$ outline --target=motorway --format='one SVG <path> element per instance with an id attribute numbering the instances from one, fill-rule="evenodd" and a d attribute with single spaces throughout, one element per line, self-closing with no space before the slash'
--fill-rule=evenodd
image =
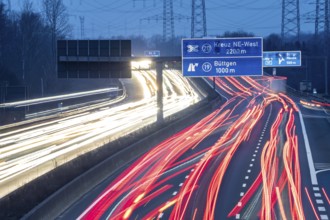
<path id="1" fill-rule="evenodd" d="M 218 90 L 225 101 L 219 108 L 195 124 L 165 140 L 138 159 L 113 175 L 87 194 L 78 198 L 75 204 L 59 215 L 57 219 L 203 219 L 207 220 L 214 219 L 318 219 L 325 220 L 330 218 L 330 168 L 328 140 L 330 128 L 326 111 L 308 109 L 298 101 L 282 93 L 274 93 L 268 89 L 273 77 L 259 77 L 217 78 L 215 82 Z M 319 122 L 309 116 L 318 115 Z"/>
<path id="2" fill-rule="evenodd" d="M 120 137 L 156 122 L 157 107 L 156 98 L 156 75 L 155 71 L 147 70 L 133 70 L 133 83 L 139 87 L 134 89 L 136 94 L 130 93 L 130 96 L 141 97 L 140 99 L 134 101 L 124 102 L 115 106 L 111 106 L 112 102 L 108 100 L 102 103 L 98 103 L 92 106 L 85 106 L 76 110 L 67 112 L 61 112 L 58 117 L 52 118 L 44 121 L 13 125 L 0 127 L 0 198 L 3 197 L 26 183 L 63 164 L 81 155 Z M 164 70 L 164 117 L 171 115 L 199 101 L 202 97 L 196 93 L 190 83 L 175 70 Z"/>

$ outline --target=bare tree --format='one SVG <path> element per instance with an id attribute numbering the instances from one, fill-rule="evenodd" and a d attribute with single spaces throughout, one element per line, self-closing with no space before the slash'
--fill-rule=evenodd
<path id="1" fill-rule="evenodd" d="M 1 34 L 0 35 L 0 66 L 2 63 L 2 55 L 3 51 L 4 37 L 4 33 L 7 33 L 5 32 L 6 26 L 6 22 L 7 18 L 5 12 L 4 4 L 1 1 L 0 4 L 0 33 L 3 33 Z"/>
<path id="2" fill-rule="evenodd" d="M 62 0 L 43 0 L 43 4 L 44 14 L 46 21 L 49 26 L 51 34 L 52 46 L 52 51 L 55 58 L 56 42 L 56 40 L 61 37 L 64 37 L 69 35 L 71 31 L 71 28 L 68 21 L 69 17 L 67 13 L 65 5 L 64 5 Z"/>
<path id="3" fill-rule="evenodd" d="M 23 6 L 19 21 L 19 27 L 21 39 L 21 43 L 20 47 L 22 54 L 21 53 L 22 59 L 22 79 L 24 80 L 26 76 L 27 71 L 29 71 L 32 65 L 32 61 L 34 64 L 38 56 L 38 52 L 40 49 L 40 44 L 43 26 L 41 18 L 39 14 L 33 12 L 33 6 L 31 0 L 26 0 L 23 2 Z"/>
<path id="4" fill-rule="evenodd" d="M 21 78 L 24 83 L 28 86 L 29 90 L 29 94 L 33 95 L 42 93 L 43 89 L 40 82 L 46 80 L 44 72 L 42 69 L 44 66 L 48 64 L 46 60 L 52 59 L 49 46 L 49 36 L 50 36 L 47 32 L 48 29 L 43 22 L 42 15 L 33 11 L 33 7 L 32 0 L 24 0 L 22 9 L 20 14 L 18 18 L 18 26 L 19 30 L 18 34 L 19 38 L 19 42 L 16 44 L 20 52 L 21 70 Z"/>

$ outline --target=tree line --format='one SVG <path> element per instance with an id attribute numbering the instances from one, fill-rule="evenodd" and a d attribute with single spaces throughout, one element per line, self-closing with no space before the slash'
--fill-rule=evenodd
<path id="1" fill-rule="evenodd" d="M 35 12 L 33 8 L 33 3 L 29 0 L 24 0 L 21 12 L 16 12 L 8 11 L 5 4 L 0 3 L 0 82 L 1 86 L 27 86 L 32 95 L 41 93 L 42 91 L 52 87 L 51 83 L 55 77 L 54 73 L 55 65 L 55 43 L 57 38 L 64 38 L 70 35 L 70 26 L 68 22 L 68 15 L 62 0 L 42 0 L 43 13 Z"/>

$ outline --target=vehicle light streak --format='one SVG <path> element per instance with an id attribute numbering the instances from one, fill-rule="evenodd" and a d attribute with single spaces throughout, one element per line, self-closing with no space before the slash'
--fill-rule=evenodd
<path id="1" fill-rule="evenodd" d="M 327 200 L 327 201 L 330 206 L 330 200 L 328 194 L 327 194 L 325 189 L 322 187 L 322 191 Z"/>
<path id="2" fill-rule="evenodd" d="M 240 201 L 237 203 L 241 205 L 236 205 L 233 209 L 228 215 L 228 217 L 232 217 L 241 212 L 241 211 L 254 194 L 257 190 L 261 184 L 262 182 L 262 178 L 261 171 L 251 186 L 244 195 Z"/>
<path id="3" fill-rule="evenodd" d="M 281 194 L 279 188 L 280 187 L 276 187 L 276 192 L 277 198 L 279 205 L 280 209 L 281 217 L 283 220 L 287 220 L 283 205 L 283 200 L 282 202 Z"/>
<path id="4" fill-rule="evenodd" d="M 223 211 L 217 207 L 218 201 L 222 199 L 221 195 L 226 190 L 223 185 L 230 166 L 235 163 L 233 159 L 237 152 L 249 143 L 257 143 L 261 151 L 260 159 L 256 160 L 256 154 L 253 161 L 258 162 L 256 176 L 251 175 L 247 178 L 254 178 L 251 185 L 244 185 L 247 189 L 234 206 L 226 213 L 226 217 L 244 216 L 253 219 L 294 219 L 305 220 L 305 214 L 303 209 L 301 177 L 298 148 L 299 144 L 297 135 L 296 118 L 298 109 L 295 103 L 285 94 L 276 94 L 266 87 L 271 81 L 272 77 L 261 77 L 256 79 L 249 77 L 217 78 L 215 82 L 219 89 L 228 99 L 222 106 L 197 123 L 179 132 L 156 146 L 131 165 L 128 169 L 117 177 L 79 217 L 79 219 L 103 219 L 107 210 L 112 210 L 106 218 L 113 219 L 133 219 L 137 217 L 141 219 L 159 219 L 165 211 L 170 220 L 196 219 L 211 220 L 216 218 L 217 213 Z M 165 190 L 156 190 L 169 185 L 171 181 L 184 176 L 180 188 Z M 268 140 L 255 139 L 257 128 L 266 125 L 262 137 L 266 131 Z M 140 212 L 139 207 L 143 204 L 148 213 Z M 156 203 L 148 209 L 147 199 L 149 203 Z M 264 122 L 268 115 L 267 123 Z M 155 192 L 160 198 L 155 197 Z"/>
<path id="5" fill-rule="evenodd" d="M 62 164 L 82 154 L 98 147 L 97 143 L 106 143 L 126 134 L 130 133 L 155 122 L 157 113 L 155 93 L 156 89 L 155 78 L 155 71 L 142 71 L 132 70 L 133 73 L 141 84 L 144 92 L 144 97 L 141 101 L 131 102 L 107 109 L 103 108 L 87 113 L 79 113 L 75 115 L 70 115 L 30 126 L 26 126 L 15 130 L 13 129 L 0 133 L 0 198 L 19 187 L 25 182 L 9 186 L 6 182 L 50 161 L 55 160 L 54 167 L 47 166 L 47 169 L 40 170 L 30 177 L 29 181 Z M 185 79 L 183 83 L 178 82 L 175 84 L 185 88 L 178 88 L 168 82 L 183 79 L 176 76 L 177 72 L 168 70 L 164 78 L 164 87 L 168 92 L 163 93 L 168 96 L 164 98 L 164 116 L 166 117 L 183 109 L 199 101 L 200 97 Z M 62 155 L 66 155 L 63 160 L 58 160 Z"/>
<path id="6" fill-rule="evenodd" d="M 142 161 L 150 161 L 152 157 L 153 159 L 155 157 L 156 158 L 167 157 L 167 154 L 164 154 L 166 145 L 164 144 L 170 144 L 178 145 L 179 141 L 173 142 L 174 138 L 171 139 L 166 141 L 158 147 L 153 150 L 144 158 L 140 161 L 130 173 L 135 174 L 133 177 L 133 175 L 129 175 L 131 180 L 138 173 L 136 169 L 143 169 L 144 165 L 141 164 Z M 179 136 L 181 141 L 189 143 L 187 147 L 186 145 L 183 149 L 177 149 L 177 155 L 173 155 L 174 159 L 171 159 L 174 161 L 182 154 L 186 152 L 186 150 L 188 150 L 194 145 L 200 141 L 199 139 L 188 140 L 187 141 L 185 137 L 193 133 L 195 133 L 195 132 L 192 127 L 191 129 L 193 130 L 185 130 L 179 134 L 186 134 L 183 136 Z M 152 167 L 148 166 L 150 168 L 147 172 L 151 175 L 156 172 L 155 178 L 159 172 L 157 167 L 158 165 L 154 164 Z M 152 185 L 150 184 L 157 180 L 154 180 L 150 175 L 148 179 L 148 174 L 143 171 L 144 175 L 148 181 L 147 180 L 148 185 Z M 164 161 L 160 160 L 158 161 L 160 162 L 156 162 L 160 167 L 161 169 L 165 169 L 167 163 L 168 163 L 169 165 L 171 161 L 168 161 L 165 165 L 164 163 L 165 159 Z M 125 179 L 125 182 L 129 180 L 130 179 L 127 179 L 120 176 L 118 180 L 123 183 L 122 185 L 123 187 L 125 183 L 122 181 Z M 219 118 L 219 122 L 222 122 L 223 117 L 227 116 L 225 114 L 220 117 Z M 209 124 L 211 131 L 213 126 L 217 126 L 217 124 L 210 123 L 212 124 Z M 118 190 L 119 184 L 115 184 L 114 186 L 116 190 L 117 192 Z M 116 197 L 110 195 L 110 194 L 106 196 L 113 198 L 112 199 L 113 201 Z M 91 210 L 89 215 L 85 216 L 86 217 L 91 215 L 95 217 L 95 216 Z M 201 123 L 205 123 L 203 122 L 196 124 L 197 128 L 197 130 Z M 205 121 L 207 123 L 209 120 L 208 116 Z M 94 209 L 99 210 L 99 208 L 94 207 Z M 200 136 L 201 139 L 205 138 L 202 136 Z M 211 119 L 214 115 L 210 115 Z M 101 200 L 98 204 L 102 204 Z M 190 192 L 190 189 L 186 190 Z M 112 191 L 108 191 L 109 193 Z M 150 159 L 147 158 L 151 157 Z M 170 165 L 168 166 L 171 167 Z M 105 197 L 104 195 L 103 198 Z"/>
<path id="7" fill-rule="evenodd" d="M 310 101 L 315 104 L 316 104 L 317 107 L 325 106 L 326 107 L 330 107 L 330 103 L 323 102 L 312 100 Z"/>
<path id="8" fill-rule="evenodd" d="M 21 101 L 0 104 L 0 108 L 5 107 L 18 107 L 35 105 L 44 103 L 53 102 L 61 100 L 64 100 L 73 98 L 77 98 L 87 96 L 94 95 L 111 92 L 114 91 L 118 91 L 121 89 L 117 88 L 104 88 L 106 89 L 102 89 L 90 91 L 75 93 L 71 94 L 63 95 L 48 97 L 33 99 Z"/>

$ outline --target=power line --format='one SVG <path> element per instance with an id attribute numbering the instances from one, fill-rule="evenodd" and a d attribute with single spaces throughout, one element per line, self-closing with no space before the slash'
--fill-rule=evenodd
<path id="1" fill-rule="evenodd" d="M 142 1 L 143 2 L 143 6 L 145 9 L 146 5 L 146 0 L 137 0 L 133 0 L 133 5 L 134 9 L 136 6 L 136 2 L 140 1 L 141 2 Z M 156 4 L 156 0 L 153 0 L 153 5 L 155 8 Z"/>
<path id="2" fill-rule="evenodd" d="M 305 14 L 304 16 L 306 20 L 307 23 L 314 23 L 315 25 L 315 32 L 314 30 L 315 41 L 320 42 L 322 42 L 324 50 L 325 55 L 326 54 L 328 53 L 329 43 L 329 39 L 330 35 L 329 30 L 329 0 L 315 0 L 315 2 L 310 4 L 315 4 L 315 11 L 311 11 Z"/>
<path id="3" fill-rule="evenodd" d="M 192 0 L 192 7 L 191 12 L 192 10 L 191 21 L 191 37 L 202 37 L 207 36 L 206 16 L 205 7 L 205 0 Z"/>
<path id="4" fill-rule="evenodd" d="M 282 39 L 293 37 L 297 38 L 299 41 L 300 33 L 300 9 L 299 0 L 282 0 L 282 16 L 281 33 Z"/>
<path id="5" fill-rule="evenodd" d="M 168 39 L 173 39 L 174 37 L 174 19 L 173 4 L 173 0 L 163 0 L 163 41 L 165 41 Z"/>
<path id="6" fill-rule="evenodd" d="M 320 32 L 323 32 L 325 38 L 327 38 L 329 35 L 329 1 L 327 0 L 316 0 L 316 6 L 315 25 L 315 36 L 319 38 Z"/>
<path id="7" fill-rule="evenodd" d="M 146 0 L 133 0 L 133 5 L 134 9 L 136 6 L 136 2 L 139 1 L 143 1 L 143 5 L 145 8 L 146 4 Z"/>
<path id="8" fill-rule="evenodd" d="M 190 17 L 183 15 L 174 13 L 173 4 L 173 0 L 163 0 L 163 11 L 162 15 L 153 15 L 139 20 L 142 21 L 150 21 L 152 20 L 158 22 L 158 21 L 162 21 L 163 25 L 163 41 L 167 41 L 173 39 L 175 35 L 174 21 L 176 20 L 180 21 L 184 19 L 190 19 Z"/>

